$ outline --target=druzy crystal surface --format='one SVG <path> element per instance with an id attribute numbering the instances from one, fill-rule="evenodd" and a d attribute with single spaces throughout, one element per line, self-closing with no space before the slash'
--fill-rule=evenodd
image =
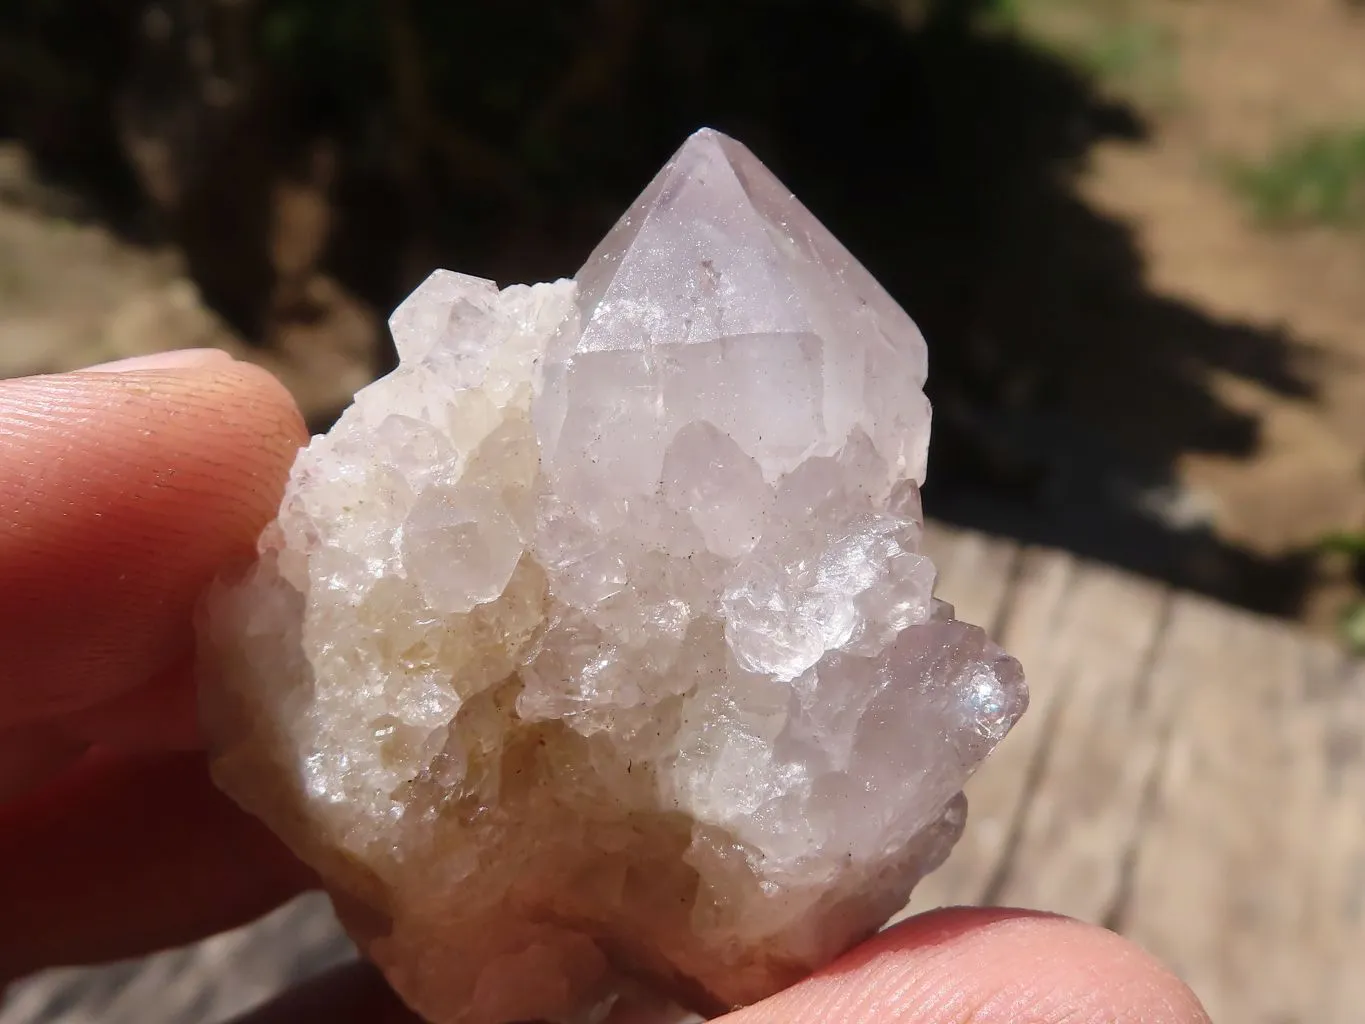
<path id="1" fill-rule="evenodd" d="M 793 982 L 877 928 L 947 854 L 964 824 L 963 782 L 1021 714 L 1028 699 L 1018 664 L 933 597 L 934 567 L 921 551 L 920 491 L 930 430 L 924 340 L 906 313 L 747 149 L 708 130 L 691 137 L 570 281 L 512 287 L 438 270 L 392 316 L 401 366 L 363 391 L 333 429 L 299 453 L 282 507 L 246 577 L 218 585 L 205 603 L 202 701 L 219 783 L 321 872 L 348 927 L 416 1011 L 441 1024 L 598 1020 L 623 986 L 645 986 L 706 1014 L 751 1002 Z"/>

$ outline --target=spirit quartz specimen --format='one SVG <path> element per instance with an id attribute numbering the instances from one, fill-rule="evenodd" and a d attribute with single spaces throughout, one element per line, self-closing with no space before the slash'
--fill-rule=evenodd
<path id="1" fill-rule="evenodd" d="M 598 1020 L 623 986 L 645 985 L 707 1015 L 751 1002 L 790 984 L 878 928 L 952 848 L 966 817 L 961 785 L 1026 707 L 1020 666 L 933 596 L 934 567 L 921 552 L 920 490 L 929 438 L 925 342 L 907 314 L 748 150 L 709 129 L 691 136 L 570 282 L 511 287 L 439 270 L 396 310 L 391 323 L 402 365 L 361 392 L 334 428 L 298 455 L 278 519 L 263 535 L 253 569 L 209 594 L 204 612 L 202 702 L 219 784 L 321 873 L 348 928 L 412 1008 L 439 1024 Z"/>

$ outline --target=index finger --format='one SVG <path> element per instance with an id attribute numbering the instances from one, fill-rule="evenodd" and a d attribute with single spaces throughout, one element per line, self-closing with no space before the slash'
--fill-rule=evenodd
<path id="1" fill-rule="evenodd" d="M 120 373 L 72 373 L 0 382 L 0 652 L 0 730 L 31 724 L 125 697 L 190 657 L 192 614 L 199 593 L 223 566 L 250 554 L 259 532 L 278 506 L 289 466 L 307 431 L 284 386 L 262 370 L 219 357 L 163 369 L 142 366 Z"/>

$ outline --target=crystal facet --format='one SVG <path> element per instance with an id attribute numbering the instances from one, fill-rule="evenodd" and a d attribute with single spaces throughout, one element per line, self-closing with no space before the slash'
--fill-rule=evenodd
<path id="1" fill-rule="evenodd" d="M 592 1020 L 624 986 L 644 984 L 704 1013 L 749 1003 L 793 982 L 878 927 L 950 850 L 964 824 L 963 782 L 1021 714 L 1028 699 L 1018 665 L 932 595 L 935 568 L 922 552 L 919 496 L 929 436 L 925 344 L 914 324 L 859 263 L 739 143 L 707 129 L 690 138 L 570 282 L 508 287 L 440 270 L 393 314 L 400 368 L 362 391 L 334 428 L 299 453 L 282 507 L 246 577 L 214 588 L 203 615 L 203 709 L 219 783 L 322 873 L 349 928 L 415 1010 L 442 1024 Z"/>

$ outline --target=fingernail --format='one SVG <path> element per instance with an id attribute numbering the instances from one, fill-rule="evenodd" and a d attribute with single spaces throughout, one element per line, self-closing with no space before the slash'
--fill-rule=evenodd
<path id="1" fill-rule="evenodd" d="M 214 348 L 195 348 L 169 351 L 130 357 L 85 368 L 85 372 L 109 372 L 113 373 L 183 369 L 229 363 L 233 361 L 231 356 L 222 350 Z"/>

